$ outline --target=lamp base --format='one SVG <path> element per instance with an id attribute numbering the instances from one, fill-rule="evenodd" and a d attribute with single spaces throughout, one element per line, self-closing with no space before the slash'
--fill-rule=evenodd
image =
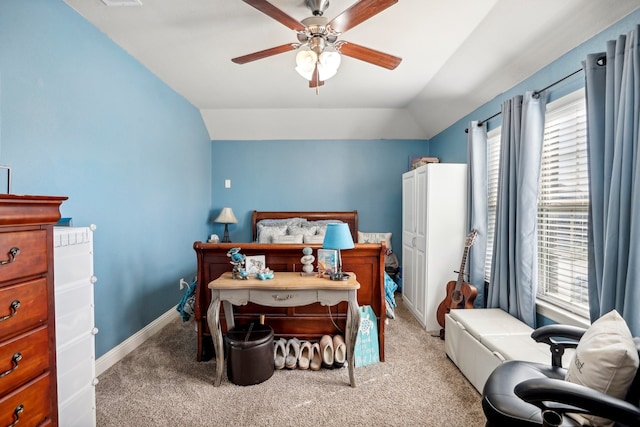
<path id="1" fill-rule="evenodd" d="M 225 224 L 225 226 L 223 238 L 221 242 L 224 243 L 230 243 L 231 241 L 229 235 L 228 228 L 228 224 Z"/>

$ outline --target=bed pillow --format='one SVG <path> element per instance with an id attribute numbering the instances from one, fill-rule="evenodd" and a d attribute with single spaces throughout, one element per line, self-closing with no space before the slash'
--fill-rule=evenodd
<path id="1" fill-rule="evenodd" d="M 273 236 L 273 238 L 272 243 L 279 244 L 286 244 L 284 243 L 292 244 L 303 243 L 303 237 L 302 233 L 297 235 L 281 235 Z"/>
<path id="2" fill-rule="evenodd" d="M 304 235 L 303 242 L 303 243 L 308 244 L 323 244 L 324 240 L 324 235 L 317 234 L 315 235 Z"/>
<path id="3" fill-rule="evenodd" d="M 257 243 L 273 243 L 273 236 L 281 236 L 286 235 L 287 227 L 287 223 L 277 224 L 273 224 L 269 225 L 261 223 L 257 223 Z"/>
<path id="4" fill-rule="evenodd" d="M 388 250 L 392 250 L 391 241 L 392 237 L 392 233 L 388 232 L 389 233 L 381 233 L 377 232 L 365 233 L 358 231 L 357 236 L 358 234 L 358 243 L 379 243 L 384 241 L 385 245 Z"/>
<path id="5" fill-rule="evenodd" d="M 587 330 L 580 340 L 565 378 L 569 382 L 580 384 L 618 398 L 624 399 L 637 371 L 639 364 L 639 356 L 630 331 L 625 321 L 616 310 L 612 310 L 594 322 Z M 614 423 L 602 418 L 590 416 L 584 416 L 595 425 L 612 426 Z M 580 419 L 581 415 L 571 414 L 573 418 Z"/>
<path id="6" fill-rule="evenodd" d="M 308 221 L 307 225 L 312 226 L 316 226 L 317 228 L 316 234 L 324 236 L 326 232 L 327 224 L 332 223 L 342 223 L 342 221 L 338 220 L 317 220 L 313 221 Z"/>
<path id="7" fill-rule="evenodd" d="M 289 226 L 287 230 L 287 234 L 292 235 L 301 235 L 306 236 L 310 235 L 311 236 L 316 234 L 317 230 L 317 226 L 314 225 L 304 224 L 301 226 Z"/>
<path id="8" fill-rule="evenodd" d="M 257 222 L 257 225 L 265 225 L 269 226 L 276 225 L 282 225 L 284 224 L 288 226 L 300 226 L 308 221 L 304 218 L 298 217 L 292 217 L 294 218 L 276 219 L 264 219 Z"/>

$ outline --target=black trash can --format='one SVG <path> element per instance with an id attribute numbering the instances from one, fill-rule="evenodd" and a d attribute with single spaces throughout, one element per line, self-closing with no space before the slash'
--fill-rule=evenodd
<path id="1" fill-rule="evenodd" d="M 268 379 L 274 374 L 273 330 L 270 326 L 258 323 L 251 323 L 235 327 L 228 331 L 225 337 L 225 343 L 227 358 L 227 374 L 229 381 L 235 384 L 244 386 L 258 384 Z"/>

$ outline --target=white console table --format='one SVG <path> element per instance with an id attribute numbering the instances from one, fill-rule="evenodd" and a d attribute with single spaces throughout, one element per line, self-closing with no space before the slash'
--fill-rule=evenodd
<path id="1" fill-rule="evenodd" d="M 345 335 L 349 376 L 351 388 L 356 386 L 354 372 L 355 364 L 354 355 L 356 338 L 360 322 L 360 313 L 357 301 L 357 290 L 360 286 L 356 279 L 355 274 L 349 273 L 349 280 L 343 281 L 335 281 L 314 276 L 303 276 L 298 272 L 276 272 L 274 279 L 262 280 L 252 278 L 245 280 L 232 278 L 231 272 L 227 272 L 208 284 L 212 294 L 211 303 L 208 309 L 207 316 L 208 325 L 212 335 L 216 359 L 216 373 L 214 385 L 219 387 L 223 373 L 224 357 L 223 340 L 220 324 L 220 302 L 224 303 L 225 318 L 228 329 L 234 328 L 233 305 L 245 305 L 250 302 L 271 307 L 290 307 L 306 305 L 318 302 L 325 306 L 331 306 L 343 301 L 348 301 L 348 308 Z"/>

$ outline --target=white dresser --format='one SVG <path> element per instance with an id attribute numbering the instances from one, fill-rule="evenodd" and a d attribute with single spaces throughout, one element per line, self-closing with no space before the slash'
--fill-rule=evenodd
<path id="1" fill-rule="evenodd" d="M 93 232 L 95 225 L 90 227 L 54 227 L 54 268 L 57 358 L 58 400 L 59 424 L 66 427 L 88 427 L 96 425 L 95 387 L 97 380 L 95 373 L 95 335 L 97 331 L 94 322 L 94 284 L 96 280 L 93 265 Z"/>

